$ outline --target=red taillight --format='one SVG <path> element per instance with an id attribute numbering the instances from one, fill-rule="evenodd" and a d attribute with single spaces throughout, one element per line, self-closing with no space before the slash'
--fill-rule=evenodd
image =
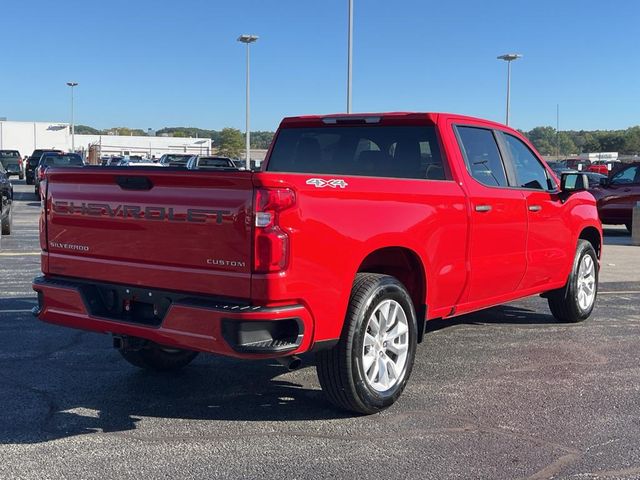
<path id="1" fill-rule="evenodd" d="M 38 177 L 41 181 L 45 179 L 46 168 L 38 168 Z"/>
<path id="2" fill-rule="evenodd" d="M 292 190 L 284 188 L 261 188 L 256 190 L 255 196 L 254 239 L 254 253 L 253 270 L 257 273 L 268 273 L 281 271 L 287 268 L 289 256 L 289 236 L 279 225 L 279 213 L 295 205 L 295 195 Z"/>

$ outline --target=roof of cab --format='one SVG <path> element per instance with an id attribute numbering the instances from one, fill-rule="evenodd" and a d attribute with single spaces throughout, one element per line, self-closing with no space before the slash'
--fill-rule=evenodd
<path id="1" fill-rule="evenodd" d="M 468 116 L 450 113 L 426 112 L 369 112 L 367 113 L 360 113 L 344 114 L 344 113 L 321 115 L 310 115 L 287 117 L 282 120 L 281 125 L 287 127 L 298 126 L 302 127 L 307 126 L 321 126 L 326 124 L 330 125 L 339 123 L 348 124 L 360 123 L 367 124 L 381 123 L 398 124 L 408 124 L 418 122 L 422 122 L 434 124 L 447 119 L 454 119 L 461 122 L 480 123 L 505 128 L 506 126 L 500 123 L 484 119 Z"/>

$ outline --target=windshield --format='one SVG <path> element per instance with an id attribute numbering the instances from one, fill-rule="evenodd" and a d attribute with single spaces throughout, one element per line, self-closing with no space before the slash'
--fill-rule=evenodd
<path id="1" fill-rule="evenodd" d="M 78 155 L 44 155 L 41 160 L 42 165 L 49 166 L 63 167 L 70 166 L 83 166 L 82 158 Z"/>
<path id="2" fill-rule="evenodd" d="M 435 130 L 433 126 L 338 126 L 334 127 L 286 128 L 279 132 L 267 167 L 268 171 L 300 173 L 336 174 L 367 176 L 442 180 L 446 178 Z"/>
<path id="3" fill-rule="evenodd" d="M 190 155 L 166 155 L 161 163 L 166 164 L 170 163 L 177 164 L 186 164 L 190 157 Z"/>

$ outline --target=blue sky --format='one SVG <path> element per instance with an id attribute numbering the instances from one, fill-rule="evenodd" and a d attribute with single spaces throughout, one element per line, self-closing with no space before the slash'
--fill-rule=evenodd
<path id="1" fill-rule="evenodd" d="M 261 39 L 252 46 L 252 130 L 274 130 L 283 116 L 345 111 L 347 0 L 184 0 L 180 1 L 112 0 L 108 2 L 32 0 L 2 0 L 2 35 L 0 89 L 0 116 L 13 120 L 69 121 L 68 79 L 81 83 L 76 90 L 76 122 L 101 128 L 116 126 L 157 129 L 166 126 L 191 126 L 218 129 L 228 126 L 244 129 L 245 48 L 235 40 L 240 33 L 256 33 Z M 538 125 L 556 125 L 556 104 L 560 104 L 560 129 L 617 129 L 640 124 L 640 2 L 633 0 L 603 1 L 587 0 L 459 0 L 455 2 L 420 0 L 354 0 L 353 111 L 449 111 L 504 121 L 506 65 L 495 57 L 512 50 L 525 56 L 513 64 L 511 125 L 526 130 Z"/>

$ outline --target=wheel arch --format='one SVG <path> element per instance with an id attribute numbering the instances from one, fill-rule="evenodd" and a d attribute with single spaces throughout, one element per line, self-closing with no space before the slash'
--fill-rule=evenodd
<path id="1" fill-rule="evenodd" d="M 602 244 L 602 238 L 600 230 L 593 226 L 585 226 L 581 231 L 578 238 L 579 239 L 585 240 L 592 244 L 593 247 L 596 252 L 597 258 L 599 259 L 601 258 Z"/>
<path id="2" fill-rule="evenodd" d="M 366 272 L 390 275 L 398 279 L 405 287 L 411 297 L 416 313 L 418 325 L 418 341 L 421 342 L 423 337 L 426 314 L 427 275 L 425 266 L 419 255 L 413 250 L 405 247 L 393 246 L 379 248 L 369 253 L 361 262 L 356 273 Z"/>

